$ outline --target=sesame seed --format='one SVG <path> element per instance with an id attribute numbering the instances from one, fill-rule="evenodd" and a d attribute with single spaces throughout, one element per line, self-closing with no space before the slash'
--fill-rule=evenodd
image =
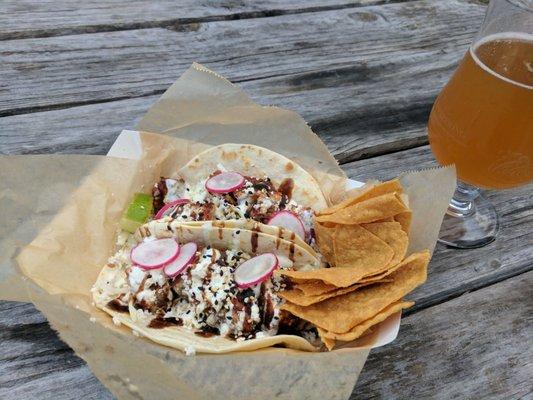
<path id="1" fill-rule="evenodd" d="M 235 232 L 238 236 L 240 234 L 240 230 L 238 230 Z"/>

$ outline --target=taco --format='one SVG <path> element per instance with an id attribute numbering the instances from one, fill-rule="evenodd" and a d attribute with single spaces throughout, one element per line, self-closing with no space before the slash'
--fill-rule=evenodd
<path id="1" fill-rule="evenodd" d="M 174 220 L 169 222 L 166 230 L 159 230 L 160 224 L 153 221 L 141 227 L 137 236 L 131 237 L 109 261 L 100 274 L 92 290 L 95 305 L 112 316 L 115 323 L 127 325 L 137 334 L 144 336 L 158 343 L 179 349 L 189 354 L 196 352 L 220 353 L 251 350 L 278 345 L 314 352 L 319 345 L 315 327 L 280 308 L 285 301 L 278 293 L 288 285 L 288 278 L 272 274 L 275 269 L 306 270 L 320 267 L 319 261 L 293 243 L 261 232 L 215 227 L 209 223 L 199 226 L 191 226 Z"/>
<path id="2" fill-rule="evenodd" d="M 327 202 L 316 180 L 298 164 L 279 154 L 257 146 L 242 144 L 224 144 L 207 150 L 196 156 L 171 178 L 163 177 L 153 187 L 154 220 L 167 217 L 194 225 L 208 220 L 224 222 L 224 227 L 255 230 L 293 242 L 317 257 L 317 249 L 313 224 L 313 212 L 327 207 Z"/>

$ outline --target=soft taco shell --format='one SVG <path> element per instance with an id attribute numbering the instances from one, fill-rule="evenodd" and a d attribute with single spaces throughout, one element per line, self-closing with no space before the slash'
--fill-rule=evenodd
<path id="1" fill-rule="evenodd" d="M 105 301 L 101 300 L 96 292 L 93 295 L 96 306 L 112 316 L 115 323 L 120 323 L 130 328 L 138 335 L 149 339 L 157 343 L 186 352 L 193 348 L 195 352 L 202 353 L 216 353 L 218 354 L 241 351 L 250 351 L 270 347 L 277 345 L 283 345 L 288 348 L 306 351 L 316 351 L 317 349 L 302 337 L 290 335 L 279 335 L 268 337 L 247 340 L 238 342 L 221 336 L 214 336 L 207 338 L 196 335 L 193 331 L 183 327 L 171 326 L 158 329 L 148 327 L 141 323 L 135 321 L 128 312 L 120 312 L 107 307 Z M 110 278 L 108 274 L 113 273 L 112 268 L 105 266 L 101 272 L 97 280 L 96 285 Z"/>
<path id="2" fill-rule="evenodd" d="M 175 220 L 169 219 L 151 221 L 139 228 L 135 233 L 135 237 L 138 241 L 147 236 L 152 236 L 159 238 L 177 237 L 179 242 L 195 241 L 200 244 L 224 248 L 239 249 L 254 254 L 271 252 L 277 255 L 281 265 L 286 267 L 291 266 L 297 270 L 311 270 L 321 268 L 321 263 L 318 258 L 293 242 L 288 241 L 262 232 L 233 228 L 215 227 L 210 220 L 197 225 L 192 225 Z"/>
<path id="3" fill-rule="evenodd" d="M 182 178 L 187 182 L 198 182 L 207 178 L 209 174 L 223 166 L 226 170 L 239 172 L 244 175 L 260 177 L 269 176 L 274 186 L 278 187 L 286 179 L 292 179 L 294 183 L 292 194 L 292 199 L 301 205 L 310 207 L 314 210 L 320 210 L 327 207 L 327 202 L 316 180 L 297 163 L 277 153 L 262 147 L 246 144 L 223 144 L 204 151 L 196 156 L 178 171 L 178 177 Z"/>
<path id="4" fill-rule="evenodd" d="M 237 220 L 227 220 L 223 221 L 219 220 L 215 220 L 211 221 L 212 225 L 217 228 L 221 227 L 224 228 L 243 229 L 251 231 L 260 232 L 270 235 L 274 237 L 283 239 L 293 243 L 301 247 L 315 257 L 318 257 L 316 251 L 292 231 L 276 226 L 263 224 L 254 220 L 246 219 L 241 219 Z M 189 222 L 183 222 L 184 225 L 199 226 L 205 223 L 204 221 L 193 221 Z"/>

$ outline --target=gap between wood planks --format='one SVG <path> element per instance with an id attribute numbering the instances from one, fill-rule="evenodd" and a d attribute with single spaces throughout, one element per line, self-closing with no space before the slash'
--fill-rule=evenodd
<path id="1" fill-rule="evenodd" d="M 479 281 L 469 282 L 468 284 L 462 285 L 449 292 L 444 291 L 433 297 L 423 300 L 419 300 L 410 308 L 403 311 L 401 316 L 406 317 L 415 314 L 423 310 L 433 307 L 469 293 L 475 292 L 507 280 L 527 273 L 533 270 L 533 262 L 526 262 L 525 264 L 514 270 L 510 271 L 506 274 L 499 275 L 489 281 L 481 279 Z M 456 251 L 465 251 L 457 249 Z"/>
<path id="2" fill-rule="evenodd" d="M 170 18 L 166 20 L 122 23 L 105 24 L 85 25 L 77 27 L 46 29 L 39 29 L 28 31 L 20 31 L 0 33 L 0 40 L 12 40 L 34 38 L 42 38 L 58 36 L 117 31 L 156 28 L 162 28 L 177 31 L 186 31 L 189 29 L 194 29 L 195 24 L 207 22 L 259 18 L 265 18 L 293 14 L 298 14 L 363 7 L 395 3 L 409 2 L 414 0 L 370 0 L 360 3 L 330 5 L 320 6 L 305 7 L 298 9 L 273 9 L 257 11 L 246 11 L 223 15 L 216 15 L 201 17 L 175 18 Z"/>

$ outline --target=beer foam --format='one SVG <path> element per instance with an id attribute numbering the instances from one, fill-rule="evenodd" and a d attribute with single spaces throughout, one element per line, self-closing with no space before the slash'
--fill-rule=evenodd
<path id="1" fill-rule="evenodd" d="M 494 41 L 505 40 L 514 40 L 528 42 L 533 42 L 533 34 L 526 33 L 522 32 L 503 32 L 489 35 L 472 44 L 469 49 L 470 54 L 476 63 L 484 70 L 500 79 L 512 84 L 528 89 L 533 89 L 533 87 L 520 82 L 517 82 L 502 75 L 496 72 L 487 66 L 480 60 L 476 54 L 476 51 L 478 47 L 488 42 Z"/>

